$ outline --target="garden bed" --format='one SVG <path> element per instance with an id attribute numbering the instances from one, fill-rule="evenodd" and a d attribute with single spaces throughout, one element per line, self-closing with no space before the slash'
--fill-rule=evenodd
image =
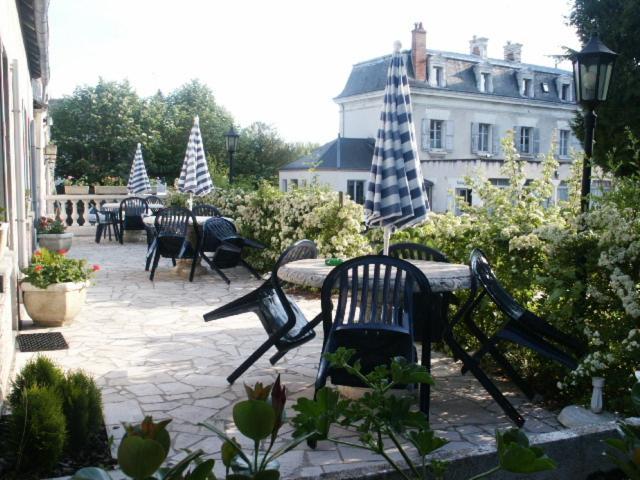
<path id="1" fill-rule="evenodd" d="M 9 430 L 10 415 L 0 416 L 0 480 L 37 480 L 41 478 L 53 478 L 72 475 L 79 469 L 85 466 L 101 466 L 108 469 L 117 463 L 111 456 L 110 442 L 103 422 L 98 434 L 91 437 L 84 450 L 73 456 L 70 452 L 66 452 L 53 470 L 43 473 L 13 472 L 15 458 L 9 456 L 12 449 L 7 445 L 10 437 Z"/>

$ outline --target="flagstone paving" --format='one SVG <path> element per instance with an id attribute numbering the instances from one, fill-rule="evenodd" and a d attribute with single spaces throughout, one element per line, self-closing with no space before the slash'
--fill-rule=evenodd
<path id="1" fill-rule="evenodd" d="M 267 353 L 232 386 L 226 382 L 226 376 L 266 338 L 256 316 L 247 314 L 207 323 L 203 322 L 203 314 L 257 287 L 259 282 L 240 269 L 230 271 L 231 286 L 227 286 L 214 274 L 199 276 L 191 284 L 173 272 L 169 261 L 162 260 L 154 282 L 150 282 L 144 268 L 145 245 L 104 242 L 98 245 L 89 238 L 76 237 L 70 255 L 101 265 L 95 284 L 89 291 L 86 305 L 73 323 L 60 328 L 69 344 L 69 350 L 46 353 L 66 369 L 80 368 L 94 375 L 102 391 L 108 433 L 118 441 L 122 434 L 121 422 L 138 422 L 147 414 L 157 419 L 173 418 L 169 428 L 172 438 L 171 460 L 175 461 L 183 455 L 182 449 L 201 449 L 218 459 L 221 441 L 197 424 L 204 421 L 212 422 L 239 437 L 231 421 L 232 406 L 245 395 L 243 383 L 272 382 L 279 372 L 289 394 L 289 406 L 299 396 L 312 397 L 314 380 L 322 342 L 320 328 L 314 340 L 289 353 L 275 366 L 270 365 Z M 432 427 L 451 442 L 444 449 L 463 449 L 492 442 L 495 429 L 511 426 L 506 417 L 473 377 L 459 375 L 459 365 L 443 355 L 435 354 L 433 370 L 437 383 L 432 391 L 431 412 Z M 303 445 L 280 459 L 283 477 L 290 478 L 380 465 L 378 457 L 360 449 L 321 443 L 315 451 Z M 539 433 L 561 429 L 553 413 L 527 401 L 505 382 L 498 383 L 526 418 L 525 431 Z M 297 298 L 298 303 L 310 319 L 319 311 L 319 302 L 312 298 Z M 33 354 L 17 352 L 16 369 L 20 368 Z M 284 427 L 283 441 L 290 437 L 291 427 Z"/>

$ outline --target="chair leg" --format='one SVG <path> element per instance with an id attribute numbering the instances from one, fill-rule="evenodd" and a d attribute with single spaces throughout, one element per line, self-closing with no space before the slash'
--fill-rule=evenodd
<path id="1" fill-rule="evenodd" d="M 194 255 L 191 266 L 189 280 L 191 282 L 193 282 L 193 280 L 197 263 L 198 263 L 198 258 L 199 258 L 197 254 L 194 254 Z"/>
<path id="2" fill-rule="evenodd" d="M 279 350 L 271 357 L 269 361 L 270 361 L 271 365 L 275 365 L 288 351 L 283 350 Z"/>
<path id="3" fill-rule="evenodd" d="M 160 256 L 160 251 L 157 249 L 154 255 L 153 264 L 151 270 L 150 276 L 150 280 L 153 282 L 156 269 L 157 268 Z"/>
<path id="4" fill-rule="evenodd" d="M 103 225 L 99 223 L 98 224 L 96 228 L 95 243 L 100 243 L 100 241 L 102 233 L 102 229 Z"/>
<path id="5" fill-rule="evenodd" d="M 230 281 L 226 275 L 221 271 L 221 269 L 216 266 L 214 261 L 203 253 L 201 257 L 210 267 L 213 270 L 225 281 L 227 285 L 230 285 Z"/>
<path id="6" fill-rule="evenodd" d="M 252 311 L 255 309 L 265 288 L 269 284 L 265 284 L 257 289 L 214 310 L 205 314 L 203 319 L 206 321 L 210 321 Z"/>
<path id="7" fill-rule="evenodd" d="M 121 222 L 120 227 L 119 231 L 120 235 L 119 241 L 120 239 L 120 244 L 123 244 L 124 230 L 124 224 L 122 223 Z"/>
<path id="8" fill-rule="evenodd" d="M 176 265 L 176 260 L 175 258 L 171 258 L 172 264 L 175 268 Z"/>
<path id="9" fill-rule="evenodd" d="M 246 262 L 245 261 L 241 259 L 239 263 L 243 266 L 252 274 L 258 279 L 261 280 L 262 278 L 258 272 Z"/>
<path id="10" fill-rule="evenodd" d="M 270 336 L 268 340 L 265 342 L 255 351 L 238 367 L 227 378 L 228 384 L 233 384 L 238 377 L 239 377 L 268 350 L 274 345 L 277 339 L 284 335 L 284 332 L 276 336 L 277 332 L 275 334 Z"/>

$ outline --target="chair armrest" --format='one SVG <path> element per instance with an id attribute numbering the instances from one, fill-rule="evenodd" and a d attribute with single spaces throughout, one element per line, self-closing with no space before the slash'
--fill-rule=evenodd
<path id="1" fill-rule="evenodd" d="M 223 250 L 234 253 L 239 253 L 242 251 L 242 247 L 239 247 L 227 241 L 221 241 L 220 245 L 218 246 L 217 250 Z"/>
<path id="2" fill-rule="evenodd" d="M 258 242 L 254 240 L 241 237 L 244 241 L 244 245 L 250 247 L 257 249 L 264 249 L 267 247 L 259 242 Z"/>

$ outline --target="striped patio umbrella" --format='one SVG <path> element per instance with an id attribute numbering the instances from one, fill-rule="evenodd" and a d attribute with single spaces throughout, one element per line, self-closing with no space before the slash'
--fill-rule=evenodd
<path id="1" fill-rule="evenodd" d="M 367 225 L 384 227 L 384 253 L 388 254 L 389 239 L 392 229 L 399 229 L 418 224 L 426 220 L 429 207 L 419 160 L 415 129 L 413 122 L 408 79 L 399 42 L 395 42 L 394 51 L 388 70 L 388 75 L 380 117 L 380 125 L 377 134 L 364 207 Z"/>
<path id="2" fill-rule="evenodd" d="M 127 188 L 130 193 L 145 193 L 151 189 L 150 183 L 148 178 L 143 159 L 140 142 L 138 143 L 130 173 Z"/>
<path id="3" fill-rule="evenodd" d="M 207 164 L 199 126 L 199 117 L 196 115 L 191 131 L 181 172 L 178 183 L 178 191 L 190 194 L 189 201 L 191 205 L 192 195 L 200 196 L 205 195 L 211 192 L 213 188 L 213 184 L 209 173 Z"/>

